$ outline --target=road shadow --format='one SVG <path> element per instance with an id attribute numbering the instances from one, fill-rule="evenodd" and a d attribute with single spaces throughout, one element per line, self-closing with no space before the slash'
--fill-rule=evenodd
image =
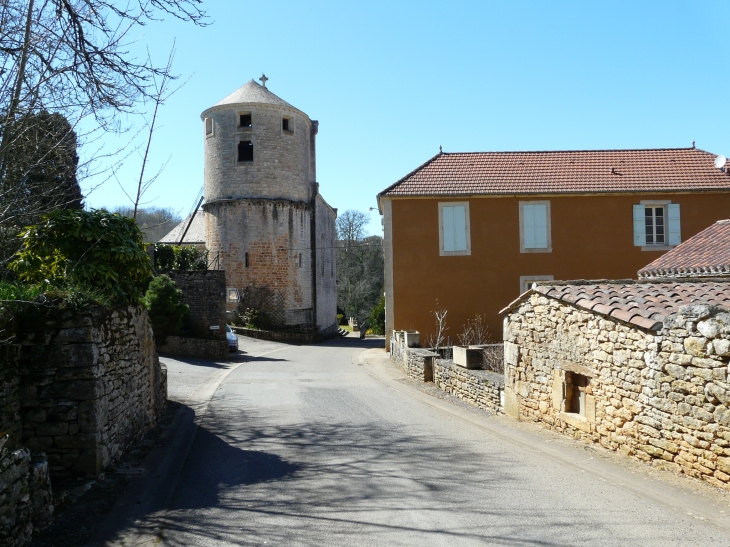
<path id="1" fill-rule="evenodd" d="M 261 426 L 266 420 L 253 410 L 220 411 L 209 420 L 208 429 L 202 429 L 184 469 L 169 512 L 152 520 L 163 528 L 162 544 L 172 547 L 192 545 L 297 545 L 317 547 L 324 545 L 413 545 L 414 533 L 438 543 L 522 547 L 556 547 L 570 538 L 587 539 L 574 521 L 574 516 L 557 507 L 547 511 L 527 505 L 517 508 L 503 504 L 506 493 L 528 497 L 532 486 L 522 482 L 512 470 L 514 460 L 494 455 L 486 462 L 483 453 L 461 447 L 457 453 L 446 439 L 401 432 L 391 424 L 375 423 L 348 424 L 343 422 Z M 560 541 L 549 540 L 534 524 L 548 518 L 553 538 L 556 530 L 566 530 Z M 460 516 L 451 523 L 431 523 L 428 515 L 437 510 Z M 423 514 L 423 519 L 412 520 L 412 514 Z"/>
<path id="2" fill-rule="evenodd" d="M 288 359 L 283 359 L 264 356 L 247 356 L 242 360 L 245 362 L 288 362 Z"/>
<path id="3" fill-rule="evenodd" d="M 171 509 L 196 509 L 216 507 L 220 505 L 219 493 L 231 487 L 247 486 L 274 481 L 283 481 L 300 470 L 301 466 L 289 462 L 277 455 L 262 451 L 248 450 L 232 445 L 205 428 L 201 427 L 197 430 L 195 444 L 186 464 L 186 468 L 192 468 L 196 470 L 191 483 L 186 483 L 181 487 L 183 491 L 193 490 L 192 495 L 178 495 Z"/>

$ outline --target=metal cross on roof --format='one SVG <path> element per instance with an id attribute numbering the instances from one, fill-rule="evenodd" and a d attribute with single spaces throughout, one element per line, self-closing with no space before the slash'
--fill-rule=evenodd
<path id="1" fill-rule="evenodd" d="M 266 87 L 266 83 L 268 80 L 268 78 L 262 72 L 262 77 L 258 79 L 262 82 L 263 87 Z"/>

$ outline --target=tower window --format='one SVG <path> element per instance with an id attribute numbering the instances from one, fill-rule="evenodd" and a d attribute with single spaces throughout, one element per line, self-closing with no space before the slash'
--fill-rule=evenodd
<path id="1" fill-rule="evenodd" d="M 253 162 L 253 143 L 250 141 L 240 141 L 238 144 L 238 152 L 237 154 L 238 158 L 238 162 Z"/>
<path id="2" fill-rule="evenodd" d="M 282 130 L 285 131 L 290 131 L 290 119 L 288 118 L 282 118 Z"/>
<path id="3" fill-rule="evenodd" d="M 242 113 L 244 114 L 239 114 L 239 127 L 242 128 L 248 128 L 252 127 L 252 117 L 251 113 Z"/>
<path id="4" fill-rule="evenodd" d="M 303 254 L 299 253 L 299 258 L 298 256 L 299 264 L 299 268 L 303 267 L 302 266 L 302 255 Z"/>
<path id="5" fill-rule="evenodd" d="M 245 261 L 245 267 L 248 268 L 249 266 L 249 254 L 250 253 L 246 252 L 244 257 Z"/>
<path id="6" fill-rule="evenodd" d="M 205 135 L 210 137 L 213 133 L 213 119 L 211 118 L 205 118 Z"/>

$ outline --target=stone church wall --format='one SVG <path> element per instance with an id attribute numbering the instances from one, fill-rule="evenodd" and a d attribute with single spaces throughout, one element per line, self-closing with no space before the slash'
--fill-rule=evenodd
<path id="1" fill-rule="evenodd" d="M 153 427 L 165 409 L 167 397 L 166 370 L 160 365 L 146 309 L 131 307 L 122 307 L 112 310 L 94 307 L 83 312 L 23 321 L 19 328 L 18 339 L 21 346 L 19 361 L 22 444 L 34 452 L 46 452 L 52 476 L 81 475 L 95 477 L 127 448 Z"/>
<path id="2" fill-rule="evenodd" d="M 223 199 L 252 198 L 284 199 L 309 203 L 312 195 L 310 183 L 316 180 L 312 149 L 312 122 L 298 110 L 278 106 L 262 105 L 225 105 L 209 109 L 203 116 L 213 118 L 213 134 L 204 137 L 205 157 L 205 202 L 210 203 Z M 253 162 L 237 162 L 237 145 L 240 140 L 253 142 Z M 238 128 L 238 115 L 245 112 L 252 114 L 252 128 Z M 293 131 L 285 132 L 282 128 L 282 120 L 284 116 L 290 117 L 290 127 Z"/>
<path id="3" fill-rule="evenodd" d="M 263 295 L 264 301 L 261 307 L 281 327 L 289 326 L 312 325 L 312 263 L 310 250 L 311 208 L 308 204 L 277 200 L 233 200 L 206 205 L 207 225 L 207 240 L 211 255 L 218 255 L 220 268 L 225 270 L 227 287 L 236 288 L 243 293 L 256 290 Z M 232 303 L 229 309 L 238 306 Z M 248 267 L 245 261 L 248 254 Z"/>
<path id="4" fill-rule="evenodd" d="M 666 320 L 661 332 L 646 331 L 614 319 L 576 308 L 557 300 L 534 294 L 506 316 L 504 328 L 505 354 L 505 411 L 510 415 L 534 422 L 573 437 L 600 444 L 608 449 L 727 488 L 730 484 L 730 386 L 728 382 L 728 358 L 730 354 L 730 312 L 702 305 L 685 306 Z M 566 388 L 584 384 L 585 377 L 589 379 L 585 388 L 583 415 L 566 406 Z"/>
<path id="5" fill-rule="evenodd" d="M 319 331 L 331 330 L 336 333 L 337 325 L 336 253 L 335 247 L 337 238 L 335 224 L 336 214 L 319 195 L 316 200 L 316 215 L 317 271 L 316 281 L 317 285 L 317 326 Z"/>

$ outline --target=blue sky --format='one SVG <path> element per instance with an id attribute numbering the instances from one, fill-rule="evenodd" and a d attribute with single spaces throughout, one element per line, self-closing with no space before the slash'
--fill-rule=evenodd
<path id="1" fill-rule="evenodd" d="M 322 194 L 335 208 L 364 210 L 376 206 L 375 195 L 438 152 L 477 151 L 688 147 L 695 139 L 699 148 L 730 156 L 727 59 L 730 48 L 730 2 L 534 2 L 323 2 L 207 0 L 211 26 L 199 29 L 170 19 L 149 25 L 139 34 L 137 46 L 148 46 L 162 65 L 174 40 L 178 40 L 175 71 L 190 80 L 161 110 L 151 152 L 150 169 L 171 160 L 147 195 L 150 205 L 173 208 L 186 215 L 203 183 L 203 133 L 200 113 L 248 81 L 267 73 L 269 89 L 320 122 L 318 141 L 318 180 Z M 109 181 L 87 196 L 88 207 L 111 207 L 129 203 L 116 182 Z M 117 176 L 130 191 L 139 173 L 139 159 L 132 155 Z M 371 211 L 371 233 L 380 233 L 379 214 Z M 86 189 L 99 181 L 87 180 Z"/>

